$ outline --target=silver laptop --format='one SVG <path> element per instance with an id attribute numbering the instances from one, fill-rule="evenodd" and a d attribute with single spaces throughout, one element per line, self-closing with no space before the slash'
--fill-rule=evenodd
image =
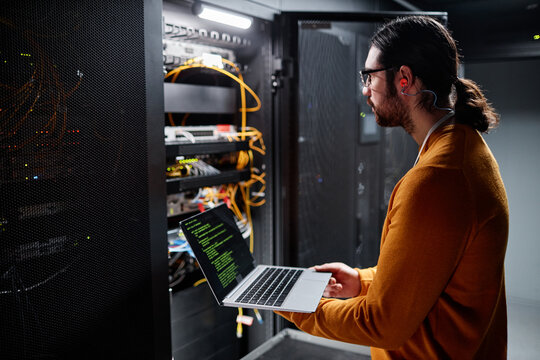
<path id="1" fill-rule="evenodd" d="M 231 211 L 223 204 L 214 208 L 198 214 L 179 223 L 181 228 L 218 303 L 224 306 L 252 308 L 298 312 L 314 312 L 332 273 L 323 273 L 304 268 L 262 265 L 255 266 L 255 262 L 238 228 Z"/>

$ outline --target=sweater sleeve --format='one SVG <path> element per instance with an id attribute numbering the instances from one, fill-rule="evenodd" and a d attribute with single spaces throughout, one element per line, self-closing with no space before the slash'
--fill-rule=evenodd
<path id="1" fill-rule="evenodd" d="M 358 272 L 361 285 L 361 289 L 359 294 L 357 295 L 361 296 L 366 295 L 368 289 L 371 284 L 376 273 L 377 267 L 369 267 L 371 268 L 361 269 L 354 269 Z"/>
<path id="2" fill-rule="evenodd" d="M 323 298 L 315 312 L 309 314 L 278 312 L 282 316 L 291 321 L 301 330 L 314 335 L 352 343 L 388 349 L 398 348 L 413 335 L 443 292 L 463 252 L 475 222 L 470 192 L 466 181 L 460 170 L 454 170 L 427 167 L 413 169 L 394 190 L 381 243 L 381 250 L 376 271 L 370 271 L 374 278 L 368 286 L 363 286 L 359 296 L 344 300 Z M 358 274 L 362 279 L 371 273 L 362 271 Z"/>

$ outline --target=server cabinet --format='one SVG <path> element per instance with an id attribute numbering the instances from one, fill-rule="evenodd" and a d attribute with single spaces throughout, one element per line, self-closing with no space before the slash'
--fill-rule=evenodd
<path id="1" fill-rule="evenodd" d="M 164 151 L 162 127 L 163 101 L 161 65 L 161 3 L 157 1 L 2 1 L 0 12 L 0 33 L 3 40 L 0 50 L 0 320 L 0 359 L 38 359 L 171 358 L 167 277 L 167 248 L 162 236 L 166 230 L 165 203 Z"/>
<path id="2" fill-rule="evenodd" d="M 256 260 L 261 263 L 272 263 L 274 246 L 273 221 L 274 176 L 273 169 L 274 148 L 272 127 L 271 86 L 271 22 L 253 17 L 250 29 L 243 30 L 202 19 L 193 14 L 194 3 L 189 1 L 165 1 L 163 5 L 163 21 L 164 119 L 167 168 L 175 171 L 167 171 L 167 216 L 170 250 L 170 267 L 169 276 L 172 295 L 171 323 L 172 329 L 172 350 L 175 358 L 237 359 L 274 334 L 272 312 L 260 312 L 262 324 L 255 319 L 251 327 L 244 324 L 240 330 L 236 321 L 239 313 L 256 318 L 254 310 L 227 308 L 218 306 L 192 256 L 183 252 L 185 241 L 179 227 L 179 221 L 222 202 L 228 202 Z M 243 101 L 242 89 L 245 84 L 250 90 L 245 90 Z"/>
<path id="3" fill-rule="evenodd" d="M 283 189 L 278 206 L 280 213 L 276 221 L 281 237 L 280 262 L 305 267 L 339 260 L 355 267 L 367 267 L 375 265 L 379 254 L 379 239 L 390 195 L 399 178 L 412 166 L 417 149 L 416 142 L 401 128 L 379 128 L 362 92 L 359 70 L 363 68 L 369 47 L 369 36 L 387 19 L 418 14 L 432 16 L 446 23 L 446 13 L 373 12 L 367 13 L 283 13 L 275 20 L 275 55 L 283 65 L 273 74 L 282 88 L 276 92 L 275 110 L 278 115 L 280 153 L 275 171 L 281 174 L 279 186 Z"/>

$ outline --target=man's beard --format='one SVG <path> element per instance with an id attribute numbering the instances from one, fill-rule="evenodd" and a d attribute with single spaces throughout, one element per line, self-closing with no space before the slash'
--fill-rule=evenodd
<path id="1" fill-rule="evenodd" d="M 368 97 L 367 103 L 372 107 L 377 124 L 382 127 L 393 127 L 402 126 L 407 133 L 411 134 L 414 128 L 410 114 L 406 107 L 396 93 L 392 94 L 388 94 L 387 100 L 379 107 L 375 107 Z"/>

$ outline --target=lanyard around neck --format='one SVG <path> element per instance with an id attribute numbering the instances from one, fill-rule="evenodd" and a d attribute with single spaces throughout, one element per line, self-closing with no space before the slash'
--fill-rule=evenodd
<path id="1" fill-rule="evenodd" d="M 455 113 L 452 109 L 449 113 L 444 116 L 434 124 L 428 132 L 422 144 L 416 159 L 413 166 L 415 166 L 419 160 L 419 158 L 423 150 L 423 149 L 429 138 L 432 133 L 447 120 L 455 114 Z"/>

